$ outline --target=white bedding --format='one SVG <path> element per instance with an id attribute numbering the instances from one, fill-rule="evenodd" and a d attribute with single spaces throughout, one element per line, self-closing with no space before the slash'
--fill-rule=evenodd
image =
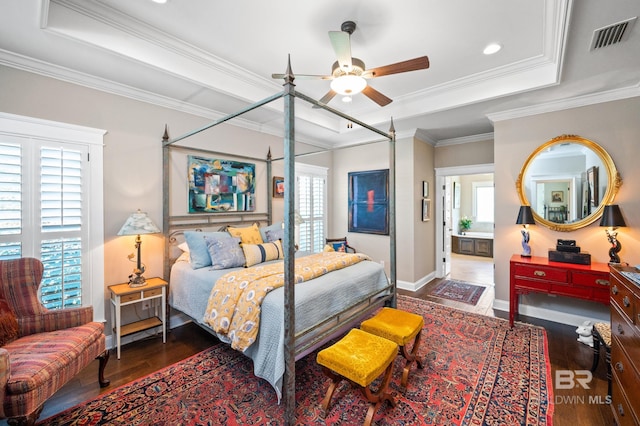
<path id="1" fill-rule="evenodd" d="M 381 265 L 372 261 L 363 261 L 351 266 L 296 285 L 295 292 L 296 305 L 295 328 L 296 334 L 318 324 L 331 315 L 353 306 L 375 292 L 389 286 L 388 280 Z M 260 328 L 256 342 L 243 353 L 253 359 L 255 375 L 268 381 L 275 388 L 279 401 L 282 394 L 282 383 L 285 367 L 284 344 L 284 288 L 278 288 L 267 295 L 262 304 Z M 219 270 L 211 270 L 207 267 L 193 270 L 188 262 L 176 262 L 171 269 L 169 302 L 172 307 L 183 312 L 205 327 L 209 328 L 203 319 L 211 289 L 216 279 L 233 269 Z"/>

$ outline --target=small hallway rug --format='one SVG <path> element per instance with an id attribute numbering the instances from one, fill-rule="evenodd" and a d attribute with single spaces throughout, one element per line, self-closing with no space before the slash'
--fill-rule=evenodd
<path id="1" fill-rule="evenodd" d="M 472 284 L 467 282 L 456 280 L 443 280 L 434 287 L 428 295 L 473 305 L 476 305 L 485 290 L 484 286 Z"/>
<path id="2" fill-rule="evenodd" d="M 469 313 L 422 300 L 398 296 L 398 308 L 421 314 L 425 321 L 420 355 L 426 358 L 425 369 L 412 368 L 407 389 L 400 385 L 402 357 L 396 359 L 395 372 L 390 387 L 397 401 L 395 408 L 386 403 L 378 410 L 373 420 L 378 425 L 552 425 L 553 399 L 546 333 L 544 328 L 518 323 L 511 329 L 506 320 Z M 284 406 L 278 404 L 274 390 L 264 381 L 252 375 L 252 361 L 220 343 L 189 358 L 99 396 L 38 423 L 46 425 L 282 425 Z M 329 382 L 315 361 L 317 353 L 312 353 L 296 363 L 296 423 L 302 425 L 351 425 L 363 423 L 369 405 L 361 392 L 344 381 L 336 389 L 327 417 L 322 419 L 320 405 Z"/>

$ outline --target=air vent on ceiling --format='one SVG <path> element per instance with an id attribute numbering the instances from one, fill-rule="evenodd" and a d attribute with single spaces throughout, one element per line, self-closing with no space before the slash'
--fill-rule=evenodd
<path id="1" fill-rule="evenodd" d="M 621 22 L 620 22 L 595 30 L 591 44 L 590 50 L 595 50 L 615 44 L 619 43 L 627 39 L 638 17 L 634 17 Z"/>

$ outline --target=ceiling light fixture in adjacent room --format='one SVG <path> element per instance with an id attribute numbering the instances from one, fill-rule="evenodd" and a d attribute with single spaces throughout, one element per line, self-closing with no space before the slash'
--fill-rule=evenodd
<path id="1" fill-rule="evenodd" d="M 501 50 L 502 46 L 501 44 L 497 43 L 490 43 L 484 48 L 483 53 L 483 54 L 487 55 L 491 55 L 496 53 Z"/>

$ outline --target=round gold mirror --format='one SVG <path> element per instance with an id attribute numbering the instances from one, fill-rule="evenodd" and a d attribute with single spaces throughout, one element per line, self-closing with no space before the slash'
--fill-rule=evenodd
<path id="1" fill-rule="evenodd" d="M 605 205 L 613 202 L 622 181 L 609 154 L 600 146 L 593 141 L 574 135 L 562 135 L 548 141 L 535 150 L 525 162 L 516 182 L 516 186 L 522 205 L 531 205 L 536 222 L 553 230 L 566 232 L 575 230 L 591 224 L 601 216 Z"/>

